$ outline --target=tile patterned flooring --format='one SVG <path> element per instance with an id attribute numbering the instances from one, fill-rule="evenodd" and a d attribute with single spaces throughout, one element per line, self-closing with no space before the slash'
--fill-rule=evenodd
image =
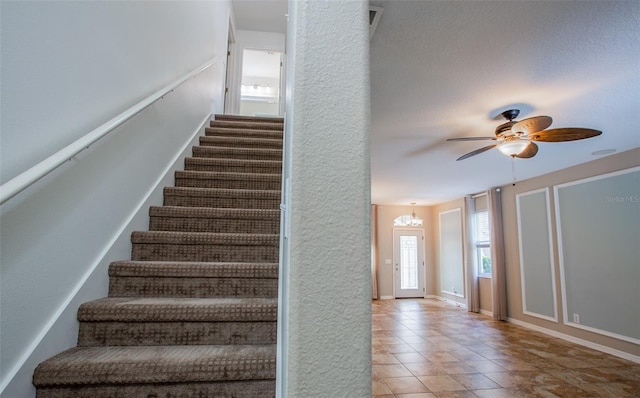
<path id="1" fill-rule="evenodd" d="M 426 299 L 373 300 L 373 396 L 389 398 L 454 398 L 584 397 L 640 397 L 640 364 L 629 361 L 540 333 L 510 323 L 495 321 L 490 317 L 471 313 L 450 303 Z"/>

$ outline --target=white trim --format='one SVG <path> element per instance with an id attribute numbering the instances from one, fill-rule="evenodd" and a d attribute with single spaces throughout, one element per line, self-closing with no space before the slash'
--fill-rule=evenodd
<path id="1" fill-rule="evenodd" d="M 480 309 L 480 313 L 487 316 L 492 317 L 493 317 L 493 312 L 488 310 L 482 309 Z"/>
<path id="2" fill-rule="evenodd" d="M 453 296 L 461 298 L 465 298 L 465 296 L 461 294 L 448 291 L 445 290 L 441 290 L 441 293 L 444 293 Z"/>
<path id="3" fill-rule="evenodd" d="M 557 188 L 562 188 L 570 186 L 577 185 L 608 178 L 620 175 L 622 175 L 638 171 L 640 171 L 640 166 L 636 166 L 629 168 L 620 170 L 595 176 L 582 179 L 560 184 L 554 185 L 554 189 Z"/>
<path id="4" fill-rule="evenodd" d="M 384 296 L 380 296 L 379 299 L 382 300 L 392 300 L 396 298 L 394 296 L 386 295 Z"/>
<path id="5" fill-rule="evenodd" d="M 461 212 L 462 210 L 463 209 L 459 207 L 457 208 L 456 208 L 440 212 L 439 211 L 439 216 L 443 214 L 451 213 L 456 212 Z"/>
<path id="6" fill-rule="evenodd" d="M 557 316 L 557 307 L 554 307 L 555 317 L 551 317 L 546 315 L 541 314 L 526 310 L 523 307 L 523 314 L 526 315 L 542 319 L 548 321 L 556 323 L 559 323 L 559 320 Z"/>
<path id="7" fill-rule="evenodd" d="M 87 149 L 97 141 L 111 132 L 119 126 L 145 109 L 171 92 L 176 88 L 205 70 L 219 60 L 219 57 L 214 57 L 206 63 L 195 70 L 151 95 L 99 126 L 82 137 L 53 154 L 7 182 L 0 187 L 0 204 L 4 203 L 48 174 L 79 153 Z"/>
<path id="8" fill-rule="evenodd" d="M 510 317 L 506 320 L 511 323 L 546 334 L 558 338 L 577 344 L 599 351 L 619 357 L 636 363 L 640 363 L 640 356 L 635 355 L 619 350 L 606 346 L 572 336 L 532 324 Z"/>
<path id="9" fill-rule="evenodd" d="M 640 339 L 635 338 L 596 328 L 594 327 L 587 326 L 583 324 L 578 324 L 571 321 L 566 320 L 564 323 L 568 326 L 580 329 L 599 334 L 610 337 L 629 342 L 640 345 Z M 565 319 L 569 318 L 565 315 Z"/>
<path id="10" fill-rule="evenodd" d="M 455 305 L 462 308 L 467 309 L 467 304 L 464 302 L 458 302 L 458 301 L 443 297 L 444 296 L 432 295 L 429 295 L 425 296 L 425 299 L 433 299 Z"/>
<path id="11" fill-rule="evenodd" d="M 516 209 L 519 247 L 520 274 L 521 284 L 522 306 L 523 313 L 527 315 L 536 317 L 558 323 L 556 280 L 555 279 L 555 267 L 552 232 L 551 208 L 549 192 L 549 187 L 539 189 L 525 192 L 516 195 Z M 545 194 L 545 199 L 547 222 L 549 255 L 551 278 L 553 306 L 553 317 L 546 315 L 537 313 L 527 310 L 525 286 L 525 275 L 523 251 L 522 226 L 520 206 L 520 197 L 541 193 Z"/>
<path id="12" fill-rule="evenodd" d="M 3 391 L 33 353 L 38 346 L 46 336 L 59 318 L 69 305 L 92 274 L 101 263 L 116 242 L 121 236 L 150 197 L 154 193 L 158 186 L 174 166 L 188 147 L 204 127 L 211 119 L 213 113 L 209 113 L 203 120 L 196 130 L 177 153 L 172 160 L 151 187 L 116 231 L 98 255 L 93 263 L 87 270 L 79 281 L 73 288 L 63 302 L 53 314 L 45 325 L 17 361 L 11 370 L 7 372 L 5 378 L 0 385 L 0 392 Z"/>
<path id="13" fill-rule="evenodd" d="M 564 268 L 564 258 L 561 223 L 559 193 L 559 189 L 575 185 L 578 185 L 607 178 L 613 177 L 630 173 L 640 171 L 640 166 L 634 167 L 600 175 L 569 182 L 553 186 L 554 192 L 554 205 L 556 220 L 557 243 L 558 249 L 559 267 L 561 282 L 561 289 L 563 316 L 563 323 L 568 326 L 584 330 L 614 338 L 633 343 L 640 344 L 640 339 L 611 332 L 575 323 L 569 320 L 568 315 L 566 291 L 566 282 Z"/>

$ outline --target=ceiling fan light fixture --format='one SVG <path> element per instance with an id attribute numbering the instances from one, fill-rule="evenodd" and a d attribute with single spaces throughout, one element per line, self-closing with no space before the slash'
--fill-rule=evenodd
<path id="1" fill-rule="evenodd" d="M 508 156 L 514 157 L 524 151 L 527 146 L 531 143 L 527 140 L 526 140 L 515 137 L 505 141 L 497 146 L 498 150 L 504 154 Z"/>

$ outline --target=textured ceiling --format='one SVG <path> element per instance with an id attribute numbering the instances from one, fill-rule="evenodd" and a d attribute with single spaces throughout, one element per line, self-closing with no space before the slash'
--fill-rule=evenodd
<path id="1" fill-rule="evenodd" d="M 372 202 L 380 204 L 409 204 L 430 205 L 512 182 L 512 160 L 494 149 L 458 163 L 455 158 L 492 142 L 446 142 L 447 138 L 463 136 L 490 136 L 501 121 L 500 111 L 516 107 L 522 111 L 518 119 L 547 114 L 554 119 L 552 127 L 584 127 L 603 130 L 602 136 L 586 140 L 563 143 L 540 143 L 536 158 L 514 160 L 516 179 L 522 180 L 595 159 L 591 152 L 612 148 L 619 152 L 640 146 L 640 1 L 414 1 L 392 0 L 370 2 L 385 9 L 371 42 L 371 100 L 372 120 L 371 143 Z"/>

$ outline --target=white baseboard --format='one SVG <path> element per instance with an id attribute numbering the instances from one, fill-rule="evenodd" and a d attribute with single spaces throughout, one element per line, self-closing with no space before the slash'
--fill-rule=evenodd
<path id="1" fill-rule="evenodd" d="M 467 307 L 466 303 L 458 302 L 454 300 L 440 296 L 434 295 L 428 295 L 424 298 L 430 299 L 434 299 L 452 304 L 462 308 L 467 309 Z"/>
<path id="2" fill-rule="evenodd" d="M 379 299 L 382 300 L 390 300 L 395 298 L 392 296 L 380 296 Z"/>
<path id="3" fill-rule="evenodd" d="M 530 329 L 580 345 L 599 351 L 619 357 L 636 363 L 640 363 L 640 356 L 635 355 L 609 347 L 589 341 L 572 336 L 559 332 L 548 329 L 532 324 L 509 317 L 507 321 L 526 328 Z"/>
<path id="4" fill-rule="evenodd" d="M 486 310 L 482 309 L 480 309 L 480 313 L 487 316 L 492 317 L 493 317 L 493 312 L 491 311 Z"/>

